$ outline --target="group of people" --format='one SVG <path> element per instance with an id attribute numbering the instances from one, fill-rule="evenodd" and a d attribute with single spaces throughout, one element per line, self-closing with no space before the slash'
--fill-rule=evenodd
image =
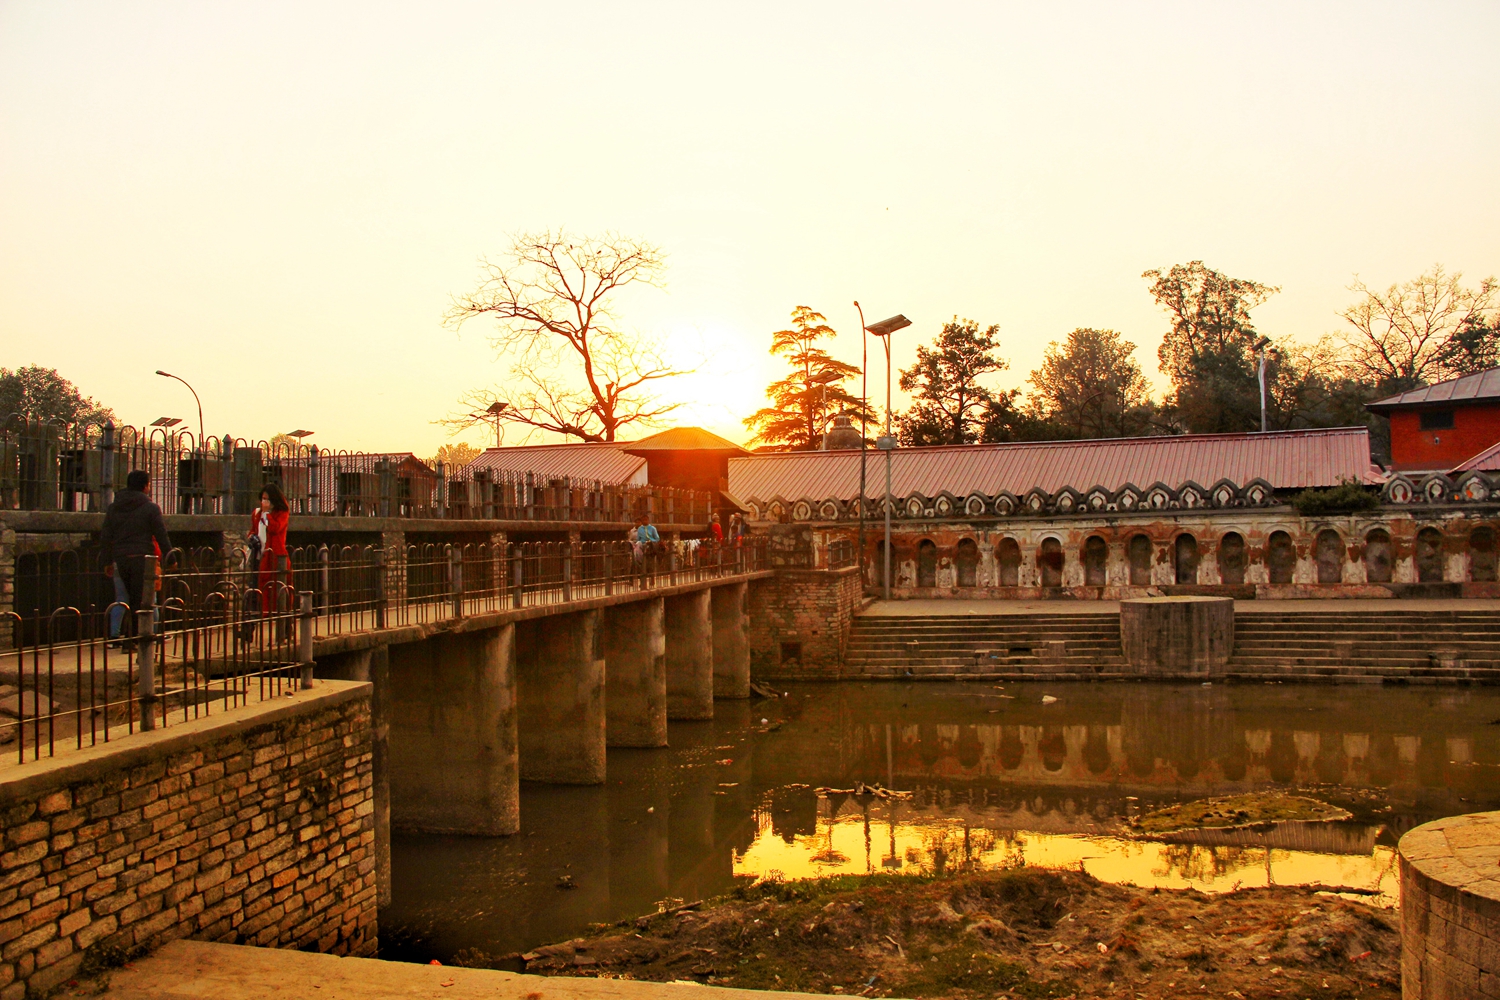
<path id="1" fill-rule="evenodd" d="M 632 548 L 632 559 L 637 571 L 644 572 L 648 561 L 661 551 L 663 544 L 658 530 L 645 514 L 636 516 L 635 523 L 628 531 L 626 537 Z M 727 534 L 718 514 L 711 515 L 707 538 L 686 543 L 695 547 L 705 545 L 739 547 L 746 532 L 744 522 L 738 513 L 732 515 Z"/>
<path id="2" fill-rule="evenodd" d="M 124 616 L 128 607 L 133 625 L 136 613 L 146 606 L 147 593 L 153 594 L 152 606 L 160 605 L 153 597 L 162 587 L 162 558 L 172 547 L 160 507 L 150 499 L 150 475 L 145 470 L 133 470 L 127 475 L 126 488 L 117 492 L 106 513 L 100 541 L 106 576 L 112 579 L 115 599 L 108 612 L 109 642 L 121 648 L 125 642 Z M 249 592 L 239 635 L 242 642 L 249 642 L 254 630 L 255 618 L 271 611 L 272 603 L 263 597 L 288 579 L 290 568 L 286 542 L 290 506 L 280 486 L 272 482 L 263 488 L 258 508 L 253 512 L 247 543 L 250 555 L 248 564 L 256 574 L 256 587 Z M 154 574 L 147 591 L 146 559 L 155 556 Z"/>

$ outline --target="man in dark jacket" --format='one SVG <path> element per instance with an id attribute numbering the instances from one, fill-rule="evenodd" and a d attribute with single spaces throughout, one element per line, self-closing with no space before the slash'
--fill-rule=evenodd
<path id="1" fill-rule="evenodd" d="M 132 612 L 140 609 L 146 586 L 155 586 L 155 579 L 147 580 L 145 572 L 145 556 L 159 554 L 163 556 L 170 551 L 171 545 L 160 508 L 149 497 L 149 474 L 142 470 L 133 470 L 127 476 L 127 488 L 118 492 L 106 513 L 101 539 L 104 558 L 125 585 L 126 594 Z"/>

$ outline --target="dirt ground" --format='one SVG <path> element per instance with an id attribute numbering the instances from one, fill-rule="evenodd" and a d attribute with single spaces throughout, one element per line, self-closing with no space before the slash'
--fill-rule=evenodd
<path id="1" fill-rule="evenodd" d="M 713 901 L 598 928 L 596 934 L 519 955 L 527 973 L 626 978 L 875 997 L 934 998 L 1139 998 L 1196 997 L 1398 998 L 1400 944 L 1397 912 L 1304 888 L 1255 889 L 1217 895 L 1104 884 L 1085 874 L 1030 867 L 938 877 L 887 875 L 757 883 Z M 458 965 L 515 967 L 519 956 L 458 955 Z"/>

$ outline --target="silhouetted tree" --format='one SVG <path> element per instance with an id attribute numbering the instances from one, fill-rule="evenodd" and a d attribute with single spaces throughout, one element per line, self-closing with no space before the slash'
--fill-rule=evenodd
<path id="1" fill-rule="evenodd" d="M 744 424 L 755 432 L 755 440 L 771 446 L 795 450 L 808 450 L 820 447 L 826 422 L 839 412 L 850 412 L 858 421 L 863 403 L 843 388 L 843 383 L 859 375 L 860 368 L 834 359 L 816 343 L 836 335 L 822 314 L 805 305 L 798 305 L 791 313 L 792 327 L 775 332 L 770 352 L 785 359 L 792 368 L 788 376 L 769 385 L 765 393 L 773 404 L 745 418 Z"/>
<path id="2" fill-rule="evenodd" d="M 13 370 L 0 368 L 0 420 L 11 414 L 19 414 L 34 420 L 101 425 L 115 418 L 113 410 L 80 393 L 74 385 L 55 370 L 30 364 Z"/>
<path id="3" fill-rule="evenodd" d="M 1050 343 L 1040 367 L 1031 373 L 1030 409 L 1037 418 L 1065 430 L 1068 437 L 1087 438 L 1137 435 L 1151 432 L 1155 410 L 1150 397 L 1150 386 L 1132 355 L 1136 345 L 1122 340 L 1117 331 L 1079 328 L 1068 334 L 1066 341 Z"/>
<path id="4" fill-rule="evenodd" d="M 461 429 L 490 421 L 485 408 L 504 402 L 497 419 L 588 441 L 614 441 L 622 429 L 634 424 L 650 425 L 681 404 L 661 402 L 652 390 L 656 383 L 694 370 L 667 356 L 660 340 L 620 330 L 611 306 L 616 292 L 632 285 L 660 286 L 666 258 L 654 245 L 612 234 L 582 239 L 551 231 L 515 236 L 511 249 L 501 262 L 483 261 L 483 280 L 475 292 L 455 300 L 444 321 L 455 330 L 474 317 L 490 317 L 497 325 L 489 341 L 499 354 L 511 357 L 510 387 L 471 390 L 458 400 L 466 411 L 439 422 Z"/>
<path id="5" fill-rule="evenodd" d="M 902 442 L 910 444 L 958 444 L 971 443 L 980 439 L 983 415 L 997 398 L 995 391 L 979 383 L 983 376 L 1006 369 L 1009 363 L 995 356 L 999 325 L 992 325 L 981 331 L 977 322 L 969 319 L 960 320 L 955 316 L 941 331 L 932 347 L 918 344 L 916 364 L 900 372 L 899 387 L 913 395 L 913 403 L 908 412 L 900 417 Z"/>
<path id="6" fill-rule="evenodd" d="M 1348 351 L 1346 362 L 1356 378 L 1372 386 L 1379 395 L 1392 394 L 1495 366 L 1498 347 L 1493 304 L 1497 286 L 1494 276 L 1483 279 L 1476 289 L 1463 286 L 1461 271 L 1449 275 L 1440 264 L 1411 281 L 1391 285 L 1384 293 L 1371 289 L 1358 278 L 1348 287 L 1360 297 L 1339 315 L 1349 324 L 1341 338 Z"/>

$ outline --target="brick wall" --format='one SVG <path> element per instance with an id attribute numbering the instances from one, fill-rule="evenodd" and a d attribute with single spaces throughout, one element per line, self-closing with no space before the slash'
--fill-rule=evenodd
<path id="1" fill-rule="evenodd" d="M 304 692 L 41 761 L 0 766 L 0 1000 L 39 994 L 72 977 L 86 958 L 128 957 L 180 937 L 356 955 L 372 955 L 376 940 L 376 898 L 369 684 L 326 681 Z"/>
<path id="2" fill-rule="evenodd" d="M 837 678 L 852 619 L 861 602 L 861 584 L 856 566 L 838 570 L 813 570 L 781 569 L 772 578 L 751 583 L 749 594 L 749 633 L 752 677 Z"/>
<path id="3" fill-rule="evenodd" d="M 1444 818 L 1412 829 L 1400 841 L 1402 952 L 1402 995 L 1405 1000 L 1447 1000 L 1451 998 L 1500 998 L 1500 871 L 1496 867 L 1496 856 L 1500 849 L 1500 811 Z"/>

